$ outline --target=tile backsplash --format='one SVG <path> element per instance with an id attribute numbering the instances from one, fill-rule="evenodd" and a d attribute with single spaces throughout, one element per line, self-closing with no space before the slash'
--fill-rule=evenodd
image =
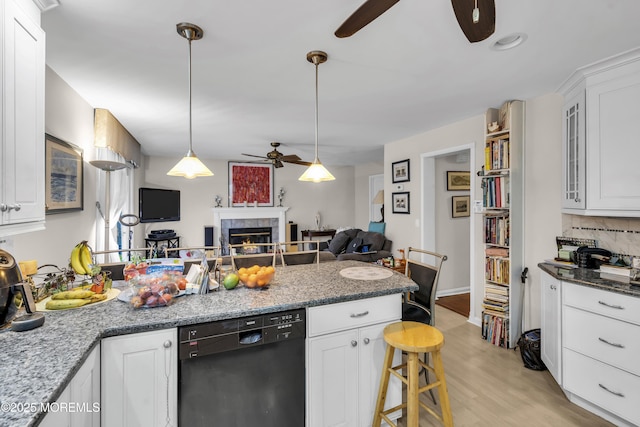
<path id="1" fill-rule="evenodd" d="M 628 255 L 636 257 L 640 257 L 640 218 L 591 217 L 585 216 L 563 214 L 562 218 L 563 232 L 563 236 L 570 237 L 595 239 L 598 247 L 605 248 L 618 255 Z"/>

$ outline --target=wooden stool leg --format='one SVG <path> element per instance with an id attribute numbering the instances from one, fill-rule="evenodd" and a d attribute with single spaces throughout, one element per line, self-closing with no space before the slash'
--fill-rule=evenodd
<path id="1" fill-rule="evenodd" d="M 385 403 L 390 374 L 389 370 L 392 366 L 395 348 L 392 346 L 387 344 L 381 375 L 375 412 L 373 424 L 374 427 L 379 427 L 382 421 L 381 414 L 384 410 Z"/>
<path id="2" fill-rule="evenodd" d="M 446 383 L 444 369 L 440 352 L 437 350 L 432 353 L 433 359 L 433 365 L 437 378 L 440 383 L 438 389 L 442 414 L 443 422 L 446 427 L 453 427 L 453 421 Z"/>
<path id="3" fill-rule="evenodd" d="M 407 365 L 408 369 L 407 376 L 408 381 L 407 394 L 407 427 L 419 427 L 419 406 L 418 402 L 419 398 L 419 374 L 418 353 L 414 352 L 408 352 L 408 358 Z"/>

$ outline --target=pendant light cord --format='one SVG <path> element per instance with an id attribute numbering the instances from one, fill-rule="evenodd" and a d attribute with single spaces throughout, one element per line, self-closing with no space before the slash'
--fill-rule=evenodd
<path id="1" fill-rule="evenodd" d="M 191 50 L 191 45 L 193 34 L 190 29 L 187 37 L 188 41 L 188 46 L 189 60 L 188 62 L 189 98 L 189 155 L 193 154 L 192 153 L 192 81 Z"/>
<path id="2" fill-rule="evenodd" d="M 314 60 L 315 70 L 315 158 L 314 162 L 317 163 L 319 162 L 318 153 L 318 123 L 319 119 L 318 112 L 318 64 L 317 60 Z"/>

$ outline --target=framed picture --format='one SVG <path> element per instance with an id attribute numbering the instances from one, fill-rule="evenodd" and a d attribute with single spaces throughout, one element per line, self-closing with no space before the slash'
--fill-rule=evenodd
<path id="1" fill-rule="evenodd" d="M 45 133 L 45 206 L 46 214 L 52 214 L 83 210 L 83 153 L 80 148 Z"/>
<path id="2" fill-rule="evenodd" d="M 470 191 L 470 171 L 447 171 L 447 191 Z"/>
<path id="3" fill-rule="evenodd" d="M 274 169 L 272 164 L 243 163 L 239 162 L 229 162 L 229 186 L 230 206 L 273 206 L 274 202 L 273 181 Z"/>
<path id="4" fill-rule="evenodd" d="M 410 212 L 410 192 L 397 192 L 392 194 L 392 213 L 409 214 Z"/>
<path id="5" fill-rule="evenodd" d="M 470 196 L 468 195 L 466 196 L 452 196 L 452 218 L 463 217 L 470 217 Z"/>
<path id="6" fill-rule="evenodd" d="M 392 163 L 392 182 L 395 183 L 402 182 L 406 182 L 410 181 L 410 159 L 405 160 Z"/>

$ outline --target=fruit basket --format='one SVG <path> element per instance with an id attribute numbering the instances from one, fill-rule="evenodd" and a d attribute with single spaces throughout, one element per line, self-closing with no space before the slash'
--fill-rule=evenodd
<path id="1" fill-rule="evenodd" d="M 261 266 L 255 265 L 248 268 L 242 268 L 238 269 L 237 273 L 241 283 L 248 288 L 264 288 L 269 285 L 275 276 L 275 268 L 272 266 Z"/>

